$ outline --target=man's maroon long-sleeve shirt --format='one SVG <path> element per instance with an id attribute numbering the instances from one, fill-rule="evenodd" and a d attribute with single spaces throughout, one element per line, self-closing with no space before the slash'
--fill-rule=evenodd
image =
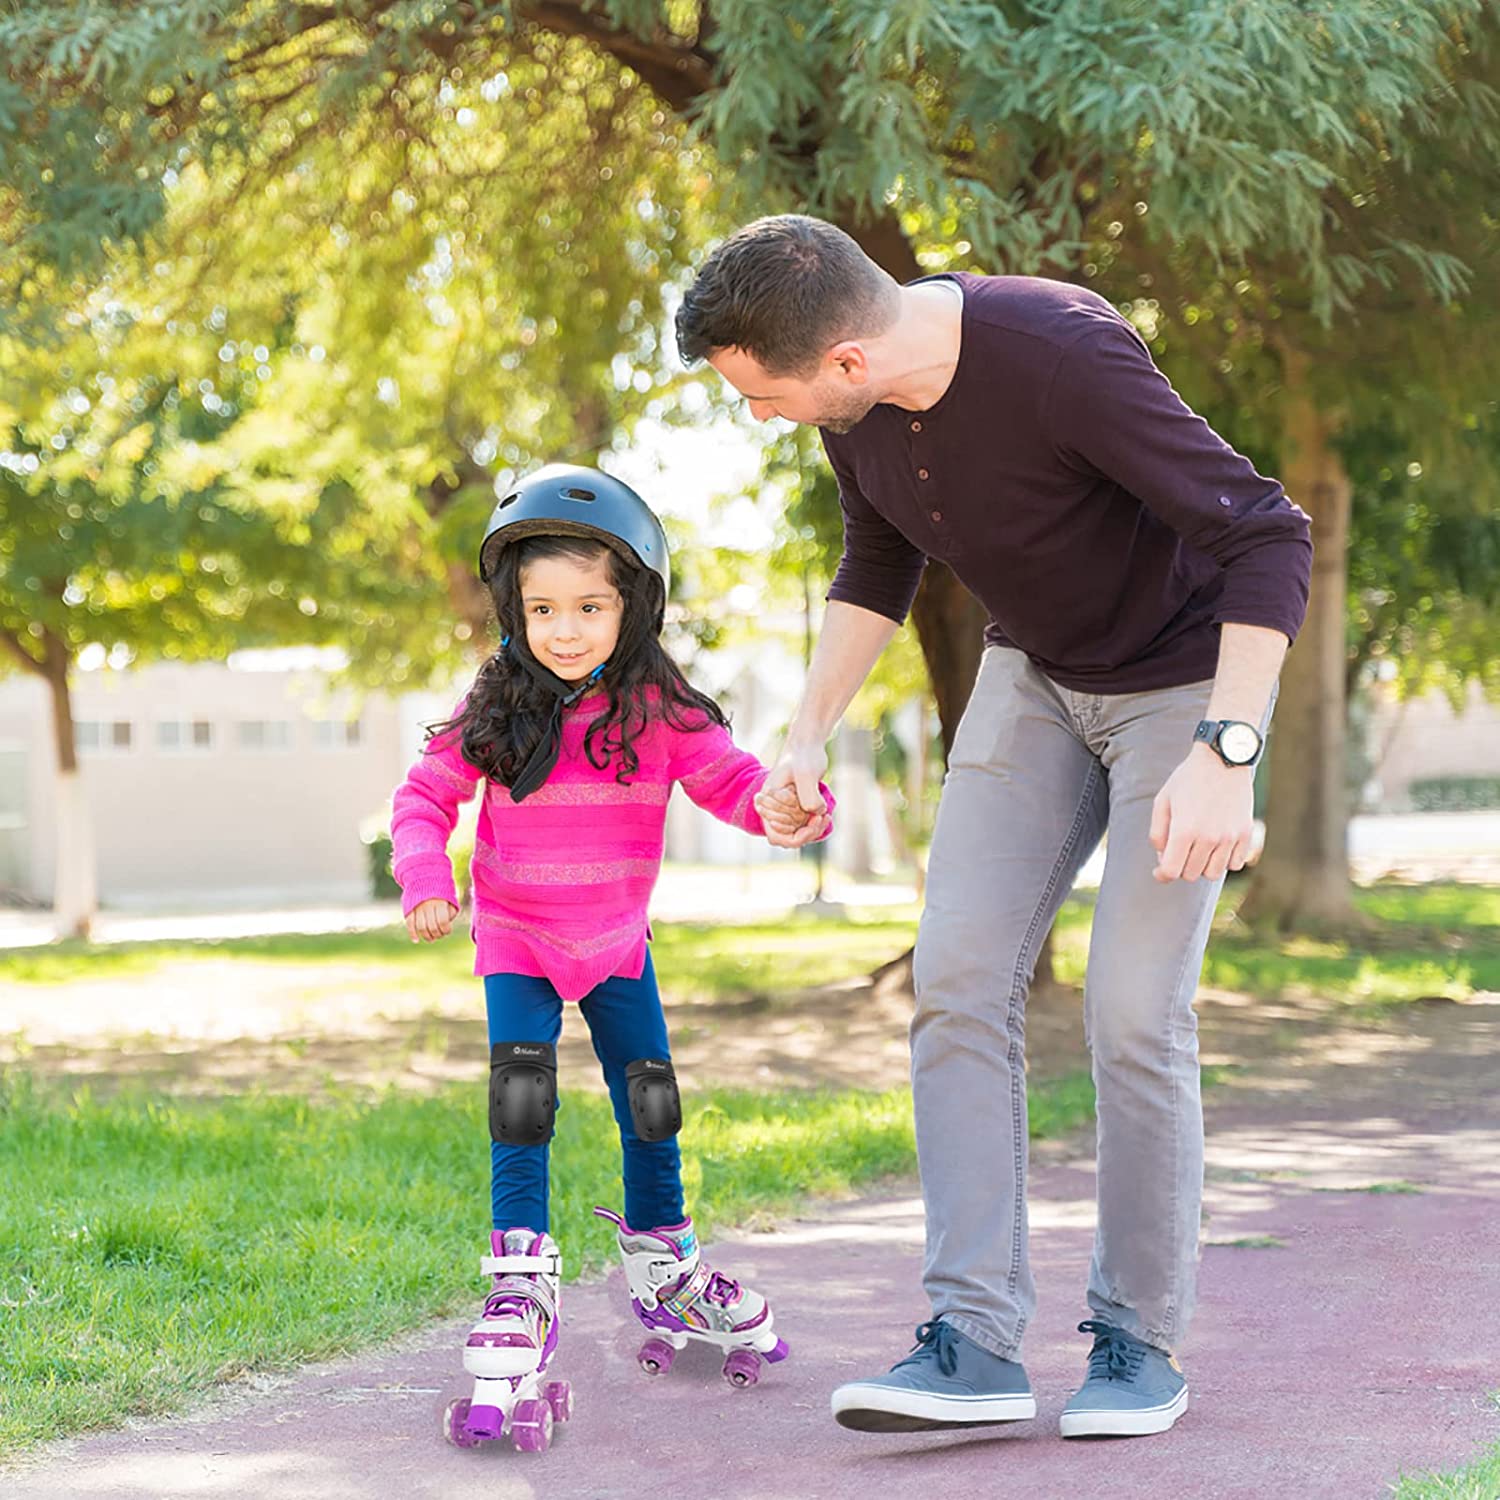
<path id="1" fill-rule="evenodd" d="M 1105 299 L 1086 289 L 1040 278 L 960 274 L 941 278 L 959 283 L 964 295 L 960 357 L 949 388 L 933 407 L 919 413 L 880 403 L 846 435 L 822 434 L 840 489 L 846 547 L 828 597 L 904 621 L 929 556 L 945 562 L 991 614 L 986 641 L 1021 649 L 1058 684 L 1083 692 L 1118 693 L 1179 685 L 1215 676 L 1220 623 L 1269 626 L 1294 639 L 1305 613 L 1311 573 L 1310 521 L 1275 481 L 1262 476 L 1179 399 L 1131 325 Z"/>

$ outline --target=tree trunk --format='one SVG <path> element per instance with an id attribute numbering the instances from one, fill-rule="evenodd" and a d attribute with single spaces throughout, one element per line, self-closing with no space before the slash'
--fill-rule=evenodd
<path id="1" fill-rule="evenodd" d="M 950 754 L 957 728 L 973 687 L 983 649 L 983 633 L 986 617 L 980 605 L 946 565 L 929 560 L 911 612 L 927 668 L 938 717 L 945 758 Z"/>
<path id="2" fill-rule="evenodd" d="M 1337 421 L 1318 405 L 1308 383 L 1310 360 L 1298 351 L 1286 350 L 1283 361 L 1285 388 L 1283 478 L 1287 493 L 1310 513 L 1315 551 L 1308 616 L 1283 671 L 1270 754 L 1266 845 L 1239 914 L 1247 921 L 1282 931 L 1323 929 L 1356 925 L 1347 857 L 1346 728 L 1346 629 L 1347 545 L 1353 488 L 1334 443 Z"/>
<path id="3" fill-rule="evenodd" d="M 38 668 L 50 690 L 57 763 L 57 810 L 54 885 L 54 921 L 57 938 L 88 938 L 97 910 L 97 877 L 90 815 L 78 763 L 68 677 L 71 663 L 67 649 L 61 639 L 48 630 L 43 636 L 44 657 Z"/>

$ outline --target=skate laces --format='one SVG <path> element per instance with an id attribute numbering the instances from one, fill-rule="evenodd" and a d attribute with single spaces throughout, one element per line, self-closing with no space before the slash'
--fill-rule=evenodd
<path id="1" fill-rule="evenodd" d="M 704 1299 L 726 1307 L 739 1300 L 741 1296 L 741 1287 L 737 1280 L 715 1271 L 710 1276 L 704 1294 Z"/>
<path id="2" fill-rule="evenodd" d="M 898 1369 L 905 1365 L 928 1360 L 935 1354 L 940 1373 L 946 1376 L 952 1376 L 956 1370 L 958 1350 L 958 1333 L 942 1320 L 933 1320 L 918 1326 L 916 1330 L 917 1347 L 893 1368 Z"/>
<path id="3" fill-rule="evenodd" d="M 1096 1320 L 1086 1320 L 1078 1325 L 1079 1332 L 1092 1332 L 1096 1337 L 1089 1357 L 1088 1378 L 1112 1381 L 1131 1379 L 1138 1373 L 1145 1359 L 1146 1346 L 1112 1325 Z"/>

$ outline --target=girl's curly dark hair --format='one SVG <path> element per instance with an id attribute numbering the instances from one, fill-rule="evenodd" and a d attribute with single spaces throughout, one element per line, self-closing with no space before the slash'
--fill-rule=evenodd
<path id="1" fill-rule="evenodd" d="M 714 700 L 690 686 L 659 640 L 664 603 L 662 581 L 655 572 L 634 564 L 603 542 L 576 536 L 533 536 L 504 548 L 488 583 L 502 634 L 509 642 L 482 665 L 458 716 L 429 728 L 428 739 L 458 734 L 463 758 L 495 783 L 511 787 L 541 739 L 554 711 L 555 695 L 534 679 L 518 658 L 522 652 L 534 662 L 527 641 L 520 577 L 529 563 L 544 558 L 568 558 L 580 562 L 606 561 L 610 580 L 623 597 L 620 637 L 598 684 L 609 700 L 585 732 L 585 751 L 591 764 L 601 770 L 617 759 L 616 782 L 625 783 L 640 767 L 633 740 L 647 727 L 649 710 L 679 730 L 703 730 L 711 724 L 728 727 L 728 720 Z"/>

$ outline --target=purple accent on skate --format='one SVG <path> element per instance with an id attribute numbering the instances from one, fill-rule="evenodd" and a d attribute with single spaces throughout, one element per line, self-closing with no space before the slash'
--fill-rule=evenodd
<path id="1" fill-rule="evenodd" d="M 512 1444 L 518 1451 L 533 1452 L 545 1452 L 550 1445 L 554 1420 L 551 1407 L 545 1400 L 533 1399 L 517 1403 L 510 1420 L 510 1435 Z"/>
<path id="2" fill-rule="evenodd" d="M 767 1303 L 758 1315 L 753 1318 L 741 1323 L 733 1325 L 732 1331 L 737 1333 L 752 1329 L 764 1323 L 769 1316 L 771 1309 Z"/>
<path id="3" fill-rule="evenodd" d="M 573 1410 L 572 1392 L 569 1383 L 565 1381 L 551 1381 L 543 1385 L 541 1392 L 542 1397 L 551 1408 L 555 1423 L 565 1423 L 570 1420 Z"/>
<path id="4" fill-rule="evenodd" d="M 736 1388 L 748 1388 L 756 1384 L 760 1375 L 761 1357 L 755 1350 L 741 1348 L 732 1351 L 725 1360 L 722 1372 L 725 1379 Z"/>
<path id="5" fill-rule="evenodd" d="M 763 1353 L 763 1357 L 767 1363 L 778 1363 L 786 1359 L 789 1353 L 789 1347 L 784 1339 L 779 1338 L 771 1351 Z"/>
<path id="6" fill-rule="evenodd" d="M 632 1297 L 632 1307 L 639 1321 L 647 1329 L 663 1329 L 674 1332 L 684 1330 L 689 1326 L 678 1317 L 666 1309 L 660 1307 L 650 1310 L 645 1309 L 638 1299 Z"/>
<path id="7" fill-rule="evenodd" d="M 463 1426 L 464 1433 L 474 1442 L 495 1440 L 501 1437 L 504 1426 L 504 1414 L 499 1408 L 488 1405 L 471 1405 L 466 1402 L 468 1409 Z"/>
<path id="8" fill-rule="evenodd" d="M 669 1372 L 677 1352 L 674 1346 L 664 1340 L 650 1339 L 638 1350 L 637 1359 L 643 1371 L 649 1375 L 663 1375 Z"/>
<path id="9" fill-rule="evenodd" d="M 526 1335 L 515 1333 L 490 1333 L 476 1332 L 471 1334 L 467 1341 L 467 1347 L 532 1347 L 532 1342 Z"/>
<path id="10" fill-rule="evenodd" d="M 468 1434 L 465 1427 L 471 1404 L 468 1398 L 450 1401 L 443 1415 L 442 1431 L 444 1438 L 453 1445 L 465 1449 L 478 1447 L 480 1440 Z"/>

